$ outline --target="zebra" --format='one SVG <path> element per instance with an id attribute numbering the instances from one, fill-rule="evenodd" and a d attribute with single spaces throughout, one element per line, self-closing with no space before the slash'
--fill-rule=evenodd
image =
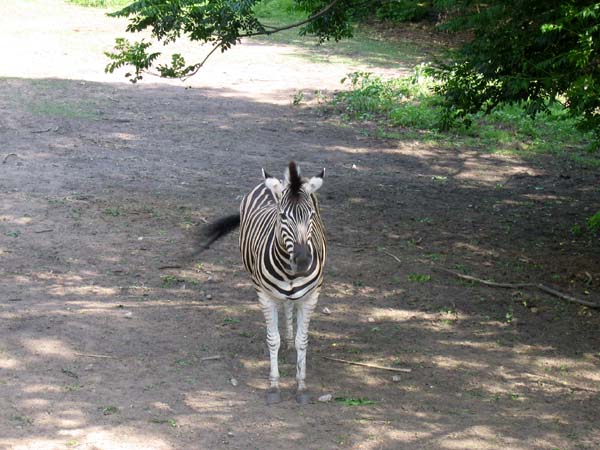
<path id="1" fill-rule="evenodd" d="M 285 317 L 285 343 L 289 350 L 296 349 L 296 379 L 297 383 L 296 400 L 301 404 L 306 404 L 311 400 L 306 384 L 306 358 L 309 322 L 316 305 L 323 282 L 323 270 L 326 257 L 326 238 L 317 198 L 315 192 L 322 186 L 325 169 L 310 179 L 301 178 L 298 164 L 292 161 L 287 168 L 282 181 L 262 170 L 264 180 L 241 199 L 240 214 L 222 218 L 208 227 L 206 248 L 219 238 L 240 226 L 239 245 L 244 266 L 249 274 L 257 293 L 259 303 L 265 318 L 270 362 L 269 385 L 266 397 L 267 404 L 280 403 L 278 357 L 281 341 L 278 325 L 278 305 L 282 303 Z M 296 312 L 296 333 L 294 338 L 293 327 L 294 308 Z"/>

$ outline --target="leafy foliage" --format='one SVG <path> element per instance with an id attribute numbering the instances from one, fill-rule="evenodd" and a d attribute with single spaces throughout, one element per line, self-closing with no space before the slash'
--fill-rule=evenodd
<path id="1" fill-rule="evenodd" d="M 594 233 L 600 233 L 600 211 L 599 211 L 595 213 L 595 214 L 588 218 L 588 226 L 590 230 Z"/>
<path id="2" fill-rule="evenodd" d="M 342 404 L 346 406 L 368 406 L 373 405 L 377 402 L 366 398 L 356 397 L 336 397 L 334 400 L 337 402 Z"/>
<path id="3" fill-rule="evenodd" d="M 383 79 L 367 72 L 353 72 L 341 81 L 349 86 L 347 90 L 337 93 L 330 102 L 332 108 L 348 120 L 368 121 L 378 127 L 378 133 L 384 137 L 413 138 L 417 135 L 420 140 L 428 140 L 440 145 L 444 142 L 463 148 L 474 147 L 483 148 L 490 152 L 529 153 L 552 153 L 572 162 L 581 167 L 600 167 L 600 159 L 588 150 L 593 134 L 575 129 L 579 119 L 572 116 L 567 109 L 557 102 L 546 105 L 546 109 L 532 117 L 522 103 L 501 104 L 488 113 L 482 110 L 467 114 L 459 121 L 449 116 L 444 97 L 436 92 L 441 82 L 433 76 L 438 73 L 426 65 L 416 66 L 413 74 L 406 77 L 394 79 Z M 448 121 L 453 121 L 452 128 L 448 129 Z"/>
<path id="4" fill-rule="evenodd" d="M 417 21 L 436 16 L 440 10 L 438 3 L 445 3 L 438 0 L 378 0 L 362 1 L 358 0 L 353 2 L 351 6 L 352 10 L 351 14 L 354 19 L 361 20 L 365 19 L 370 20 L 375 19 L 385 21 L 394 22 Z"/>
<path id="5" fill-rule="evenodd" d="M 130 0 L 66 0 L 70 3 L 76 4 L 80 6 L 91 7 L 103 8 L 112 7 L 121 7 L 130 2 Z"/>
<path id="6" fill-rule="evenodd" d="M 133 44 L 122 38 L 117 38 L 115 48 L 116 52 L 106 52 L 105 55 L 114 61 L 106 66 L 106 71 L 111 73 L 118 68 L 128 65 L 134 66 L 135 74 L 127 73 L 124 75 L 127 77 L 134 77 L 130 79 L 134 83 L 142 79 L 142 72 L 150 67 L 160 54 L 156 52 L 148 54 L 146 51 L 152 44 L 142 40 Z"/>
<path id="7" fill-rule="evenodd" d="M 442 107 L 435 105 L 440 100 L 432 97 L 432 86 L 437 82 L 431 77 L 427 76 L 428 66 L 417 66 L 413 74 L 408 77 L 385 80 L 368 72 L 354 72 L 345 77 L 342 82 L 350 85 L 350 90 L 338 93 L 334 100 L 334 104 L 343 109 L 345 114 L 350 118 L 362 120 L 381 119 L 387 119 L 392 126 L 412 126 L 422 128 L 437 128 L 437 121 Z"/>
<path id="8" fill-rule="evenodd" d="M 153 39 L 166 45 L 186 36 L 193 41 L 213 44 L 212 49 L 203 61 L 188 65 L 180 53 L 173 56 L 170 63 L 156 66 L 159 76 L 173 78 L 184 78 L 194 75 L 211 55 L 217 50 L 225 51 L 240 42 L 240 38 L 261 35 L 267 35 L 288 29 L 302 27 L 300 32 L 314 34 L 322 41 L 332 38 L 337 40 L 351 35 L 352 29 L 349 23 L 349 10 L 343 6 L 351 0 L 296 0 L 297 7 L 305 12 L 308 17 L 304 20 L 278 28 L 263 24 L 257 17 L 255 9 L 257 5 L 267 0 L 213 0 L 209 1 L 189 0 L 137 0 L 109 16 L 128 18 L 129 22 L 126 31 L 134 33 L 150 30 Z M 149 53 L 150 44 L 143 41 L 132 43 L 122 37 L 116 40 L 115 51 L 104 53 L 113 61 L 105 68 L 108 73 L 124 66 L 131 66 L 134 70 L 125 75 L 134 83 L 142 79 L 144 73 L 150 71 L 162 52 Z"/>
<path id="9" fill-rule="evenodd" d="M 442 66 L 439 75 L 443 81 L 435 92 L 444 95 L 449 119 L 468 119 L 468 115 L 482 110 L 488 113 L 503 103 L 519 103 L 532 115 L 545 111 L 557 101 L 567 107 L 571 115 L 579 119 L 578 125 L 584 129 L 594 130 L 600 139 L 600 3 L 590 0 L 571 2 L 555 0 L 536 2 L 521 0 L 496 0 L 476 5 L 468 0 L 446 2 L 455 8 L 453 17 L 443 26 L 451 30 L 471 31 L 473 39 L 461 48 L 452 64 Z"/>
<path id="10" fill-rule="evenodd" d="M 133 82 L 137 81 L 156 64 L 157 75 L 184 78 L 194 75 L 215 50 L 225 51 L 240 42 L 240 38 L 261 35 L 269 35 L 293 28 L 299 28 L 301 34 L 313 34 L 322 42 L 329 39 L 338 40 L 352 35 L 352 21 L 376 18 L 401 21 L 435 17 L 440 28 L 451 31 L 468 32 L 472 38 L 455 53 L 450 64 L 439 65 L 435 78 L 439 81 L 433 88 L 438 97 L 432 107 L 437 117 L 436 126 L 444 130 L 460 125 L 471 126 L 475 114 L 489 113 L 505 104 L 516 104 L 532 116 L 563 106 L 582 129 L 596 132 L 596 147 L 600 145 L 600 4 L 597 0 L 532 2 L 527 0 L 493 0 L 483 3 L 466 0 L 372 0 L 227 0 L 137 0 L 111 15 L 129 19 L 128 32 L 150 31 L 153 38 L 165 45 L 185 36 L 194 41 L 213 44 L 204 61 L 188 64 L 182 55 L 173 55 L 169 64 L 157 64 L 161 53 L 151 51 L 150 44 L 144 41 L 132 43 L 122 38 L 118 39 L 114 51 L 105 53 L 113 61 L 105 68 L 109 72 L 126 65 L 134 68 L 125 75 Z M 290 1 L 295 13 L 302 13 L 303 20 L 277 27 L 263 23 L 256 13 L 267 5 L 277 8 L 290 8 Z M 406 122 L 423 111 L 415 103 L 405 102 L 404 108 L 396 111 L 398 122 Z M 382 92 L 375 95 L 380 99 L 388 95 Z M 424 113 L 420 120 L 429 120 Z"/>

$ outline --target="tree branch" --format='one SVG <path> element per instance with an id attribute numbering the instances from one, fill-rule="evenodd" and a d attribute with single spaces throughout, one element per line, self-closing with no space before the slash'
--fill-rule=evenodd
<path id="1" fill-rule="evenodd" d="M 268 35 L 283 31 L 301 26 L 311 22 L 324 15 L 328 13 L 340 0 L 334 0 L 330 3 L 320 11 L 304 20 L 291 24 L 281 27 L 273 28 L 275 27 L 267 27 L 271 30 L 268 30 L 250 33 L 240 35 L 239 37 L 251 37 L 261 35 Z"/>
<path id="2" fill-rule="evenodd" d="M 136 73 L 142 72 L 142 73 L 161 77 L 176 78 L 185 81 L 197 74 L 206 62 L 214 53 L 218 48 L 226 49 L 235 43 L 222 36 L 217 36 L 211 49 L 201 62 L 190 65 L 183 70 L 173 63 L 173 66 L 163 66 L 164 71 L 159 69 L 161 73 L 156 73 L 148 69 L 153 65 L 152 61 L 145 68 L 135 61 L 131 61 L 132 49 L 117 48 L 122 52 L 120 54 L 112 55 L 106 54 L 114 60 L 120 56 L 118 63 L 114 63 L 105 70 L 112 72 L 116 68 L 127 63 L 136 67 Z M 264 35 L 269 35 L 304 25 L 314 21 L 330 12 L 342 0 L 333 0 L 318 12 L 301 21 L 280 27 L 268 26 L 263 25 L 256 21 L 260 27 L 260 31 L 252 31 L 247 33 L 235 34 L 233 40 L 239 42 L 240 38 Z M 145 55 L 145 47 L 141 49 L 143 55 Z M 139 77 L 131 81 L 135 82 L 142 77 Z M 211 40 L 205 37 L 204 42 Z M 123 58 L 124 54 L 129 58 Z M 159 36 L 158 41 L 162 40 Z M 189 73 L 185 73 L 188 69 Z"/>
<path id="3" fill-rule="evenodd" d="M 535 288 L 566 301 L 579 304 L 596 309 L 600 309 L 600 304 L 586 300 L 582 300 L 564 293 L 560 292 L 541 283 L 500 283 L 486 280 L 463 274 L 441 267 L 434 267 L 434 270 L 441 271 L 455 276 L 459 278 L 480 283 L 488 286 L 495 287 L 512 289 L 525 288 Z"/>
<path id="4" fill-rule="evenodd" d="M 197 74 L 200 69 L 212 55 L 217 49 L 223 46 L 222 42 L 215 44 L 212 49 L 205 57 L 201 62 L 194 65 L 195 69 L 184 77 L 181 78 L 182 81 L 185 81 L 191 77 Z"/>

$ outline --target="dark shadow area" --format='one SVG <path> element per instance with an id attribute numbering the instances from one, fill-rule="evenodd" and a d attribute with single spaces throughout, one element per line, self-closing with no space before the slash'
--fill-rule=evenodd
<path id="1" fill-rule="evenodd" d="M 433 147 L 419 142 L 369 139 L 321 111 L 254 101 L 226 91 L 154 85 L 135 86 L 60 80 L 6 79 L 0 86 L 0 277 L 0 447 L 72 446 L 169 449 L 202 448 L 279 449 L 284 435 L 287 448 L 440 449 L 598 448 L 600 437 L 595 418 L 600 407 L 599 313 L 530 290 L 500 290 L 470 284 L 434 271 L 437 265 L 489 279 L 544 282 L 578 297 L 599 301 L 598 238 L 571 235 L 571 227 L 591 214 L 582 205 L 600 204 L 598 172 L 560 167 L 542 158 L 537 162 Z M 350 407 L 339 401 L 298 406 L 293 400 L 294 366 L 283 364 L 284 403 L 268 408 L 262 402 L 268 369 L 262 316 L 238 255 L 236 236 L 229 237 L 195 259 L 191 257 L 196 229 L 210 219 L 236 211 L 242 196 L 261 180 L 261 168 L 281 174 L 290 158 L 299 161 L 305 174 L 328 168 L 320 197 L 330 242 L 330 253 L 322 299 L 310 329 L 308 381 L 315 395 L 368 399 L 375 403 Z M 413 369 L 393 381 L 393 373 L 340 364 L 321 357 L 327 356 Z"/>

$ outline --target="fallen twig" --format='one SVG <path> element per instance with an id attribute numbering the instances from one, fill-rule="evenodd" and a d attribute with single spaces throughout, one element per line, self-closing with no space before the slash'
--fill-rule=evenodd
<path id="1" fill-rule="evenodd" d="M 175 269 L 179 269 L 183 267 L 179 265 L 165 265 L 163 266 L 158 267 L 158 270 Z"/>
<path id="2" fill-rule="evenodd" d="M 435 267 L 434 270 L 438 270 L 455 276 L 459 278 L 480 283 L 488 286 L 495 287 L 512 289 L 527 288 L 535 288 L 566 301 L 583 305 L 591 308 L 600 309 L 600 304 L 586 300 L 582 300 L 564 293 L 558 291 L 543 284 L 537 283 L 504 283 L 494 282 L 463 274 L 441 267 Z"/>
<path id="3" fill-rule="evenodd" d="M 80 356 L 96 358 L 116 359 L 118 358 L 116 356 L 106 355 L 93 354 L 85 353 L 73 353 L 77 356 Z"/>
<path id="4" fill-rule="evenodd" d="M 600 309 L 600 304 L 593 302 L 588 301 L 579 299 L 571 296 L 567 294 L 562 293 L 542 284 L 537 284 L 536 287 L 541 290 L 547 293 L 567 301 L 584 305 L 593 308 Z"/>
<path id="5" fill-rule="evenodd" d="M 212 356 L 209 356 L 200 358 L 200 361 L 205 361 L 218 360 L 224 358 L 220 355 L 216 355 Z"/>
<path id="6" fill-rule="evenodd" d="M 485 280 L 468 275 L 463 274 L 441 267 L 434 267 L 434 270 L 438 270 L 455 276 L 465 280 L 477 282 L 488 286 L 504 288 L 516 288 L 535 287 L 536 285 L 532 283 L 504 283 L 496 282 Z"/>
<path id="7" fill-rule="evenodd" d="M 347 364 L 355 365 L 365 367 L 382 370 L 397 372 L 409 373 L 413 370 L 409 368 L 398 368 L 373 364 L 369 363 L 365 363 L 352 361 L 331 357 L 323 356 L 323 358 L 329 360 Z"/>
<path id="8" fill-rule="evenodd" d="M 34 231 L 34 233 L 38 234 L 51 232 L 54 230 L 52 229 L 44 229 L 42 230 Z"/>
<path id="9" fill-rule="evenodd" d="M 6 155 L 3 159 L 2 163 L 5 164 L 7 161 L 9 157 L 13 156 L 17 158 L 18 158 L 18 154 L 14 153 L 10 153 Z"/>
<path id="10" fill-rule="evenodd" d="M 386 251 L 387 250 L 382 250 L 380 251 L 391 257 L 399 263 L 401 264 L 402 263 L 400 259 L 395 255 L 391 253 Z"/>

